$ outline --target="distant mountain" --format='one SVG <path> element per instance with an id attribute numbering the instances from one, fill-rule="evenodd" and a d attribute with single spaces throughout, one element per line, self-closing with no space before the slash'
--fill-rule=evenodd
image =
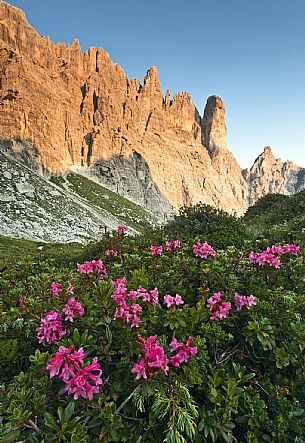
<path id="1" fill-rule="evenodd" d="M 181 206 L 195 204 L 200 201 L 237 214 L 243 214 L 249 205 L 268 192 L 282 192 L 291 194 L 305 187 L 304 170 L 289 162 L 283 164 L 265 151 L 255 162 L 250 170 L 242 171 L 226 144 L 225 108 L 223 101 L 217 96 L 208 97 L 202 118 L 187 92 L 171 95 L 168 90 L 164 96 L 161 89 L 157 69 L 150 67 L 142 84 L 136 79 L 129 79 L 120 66 L 112 62 L 108 54 L 102 49 L 91 48 L 83 54 L 77 39 L 71 46 L 60 43 L 56 45 L 48 38 L 40 36 L 28 23 L 22 11 L 0 0 L 0 136 L 2 148 L 17 160 L 46 178 L 59 173 L 65 174 L 71 170 L 82 175 L 86 173 L 96 182 L 145 208 L 163 222 Z"/>

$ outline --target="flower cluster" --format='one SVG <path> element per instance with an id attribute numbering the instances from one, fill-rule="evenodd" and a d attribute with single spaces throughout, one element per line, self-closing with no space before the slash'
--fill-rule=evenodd
<path id="1" fill-rule="evenodd" d="M 177 239 L 178 240 L 170 241 L 166 241 L 166 250 L 169 251 L 175 251 L 179 248 L 181 247 L 181 241 Z"/>
<path id="2" fill-rule="evenodd" d="M 54 282 L 52 282 L 52 284 L 50 286 L 50 291 L 53 295 L 57 297 L 59 294 L 59 293 L 63 291 L 63 287 L 62 284 Z"/>
<path id="3" fill-rule="evenodd" d="M 118 306 L 114 314 L 114 319 L 120 318 L 121 319 L 132 327 L 138 327 L 141 321 L 137 314 L 142 311 L 142 307 L 138 304 L 134 303 L 130 305 L 127 304 L 128 301 L 134 299 L 141 299 L 145 302 L 150 302 L 154 304 L 158 304 L 159 291 L 156 287 L 152 290 L 148 291 L 143 287 L 141 286 L 136 290 L 128 291 L 126 284 L 126 278 L 124 277 L 116 280 L 112 282 L 113 286 L 116 288 L 112 297 Z"/>
<path id="4" fill-rule="evenodd" d="M 170 241 L 166 241 L 166 251 L 175 251 L 179 248 L 181 247 L 181 241 L 177 239 L 178 240 Z M 158 246 L 151 245 L 150 250 L 151 254 L 154 255 L 159 255 L 161 256 L 163 252 L 163 247 L 162 245 Z"/>
<path id="5" fill-rule="evenodd" d="M 65 314 L 66 315 L 65 320 L 70 320 L 68 321 L 73 322 L 73 320 L 76 316 L 76 314 L 80 314 L 78 315 L 82 316 L 84 315 L 84 308 L 81 304 L 81 303 L 77 301 L 72 297 L 73 298 L 70 298 L 68 302 L 64 307 L 62 310 Z"/>
<path id="6" fill-rule="evenodd" d="M 198 351 L 196 346 L 194 347 L 190 347 L 191 341 L 192 343 L 192 339 L 190 336 L 188 339 L 186 343 L 186 344 L 177 341 L 175 337 L 173 337 L 172 341 L 170 344 L 170 348 L 172 353 L 177 352 L 175 355 L 170 358 L 170 363 L 174 366 L 180 368 L 180 364 L 184 362 L 188 362 L 190 356 L 194 357 L 196 356 Z"/>
<path id="7" fill-rule="evenodd" d="M 168 294 L 166 294 L 163 299 L 165 304 L 166 304 L 169 309 L 171 306 L 184 304 L 184 301 L 180 295 L 178 294 L 174 297 Z"/>
<path id="8" fill-rule="evenodd" d="M 252 295 L 248 296 L 240 295 L 237 293 L 235 293 L 234 298 L 235 308 L 236 306 L 237 311 L 240 311 L 244 305 L 250 307 L 254 305 L 256 305 L 256 297 Z"/>
<path id="9" fill-rule="evenodd" d="M 223 294 L 220 292 L 217 293 L 213 293 L 215 294 L 207 300 L 207 304 L 212 314 L 213 315 L 209 318 L 212 320 L 221 320 L 227 317 L 231 309 L 231 303 L 222 299 Z"/>
<path id="10" fill-rule="evenodd" d="M 63 285 L 59 283 L 55 282 L 52 282 L 51 286 L 50 284 L 50 292 L 56 297 L 58 297 L 61 292 L 63 292 Z M 74 294 L 74 289 L 70 282 L 69 286 L 68 284 L 67 292 L 70 294 Z"/>
<path id="11" fill-rule="evenodd" d="M 93 358 L 92 363 L 82 368 L 82 366 L 87 355 L 84 352 L 82 348 L 74 352 L 74 344 L 68 348 L 60 345 L 59 349 L 49 361 L 45 369 L 50 373 L 50 378 L 57 376 L 66 384 L 65 390 L 69 395 L 73 395 L 75 401 L 80 397 L 91 400 L 93 399 L 93 395 L 99 392 L 99 388 L 102 383 L 102 372 L 100 365 L 97 361 L 97 357 Z"/>
<path id="12" fill-rule="evenodd" d="M 267 265 L 270 267 L 280 268 L 281 264 L 280 257 L 285 254 L 290 253 L 297 256 L 301 247 L 292 244 L 290 245 L 273 245 L 272 247 L 268 247 L 264 252 L 258 253 L 251 251 L 248 258 L 251 263 L 257 264 L 261 266 L 263 265 Z"/>
<path id="13" fill-rule="evenodd" d="M 167 375 L 169 369 L 168 365 L 169 359 L 166 355 L 163 348 L 158 341 L 156 343 L 157 335 L 149 337 L 146 341 L 138 334 L 138 339 L 141 345 L 144 356 L 141 360 L 139 364 L 135 363 L 133 369 L 130 371 L 134 374 L 137 374 L 135 379 L 139 379 L 142 377 L 147 380 L 147 372 L 149 377 L 149 378 L 153 378 L 157 373 L 156 372 L 159 368 Z"/>
<path id="14" fill-rule="evenodd" d="M 190 347 L 192 340 L 190 336 L 186 344 L 179 342 L 173 337 L 172 341 L 170 344 L 170 352 L 175 354 L 169 358 L 165 353 L 164 349 L 157 340 L 157 335 L 151 336 L 145 341 L 139 334 L 138 339 L 141 345 L 144 359 L 143 357 L 139 363 L 135 363 L 131 371 L 134 374 L 136 374 L 136 379 L 141 379 L 154 378 L 158 373 L 159 369 L 165 374 L 167 375 L 169 370 L 169 363 L 178 368 L 180 368 L 180 363 L 187 362 L 190 356 L 195 357 L 197 353 L 197 347 Z"/>
<path id="15" fill-rule="evenodd" d="M 128 226 L 120 225 L 119 225 L 117 229 L 118 234 L 119 236 L 123 236 L 128 230 Z"/>
<path id="16" fill-rule="evenodd" d="M 151 245 L 150 250 L 151 254 L 154 255 L 159 255 L 161 256 L 163 252 L 163 246 L 161 245 L 162 246 L 157 246 Z"/>
<path id="17" fill-rule="evenodd" d="M 118 256 L 118 252 L 115 250 L 111 249 L 107 249 L 105 252 L 105 255 L 110 257 L 114 257 Z"/>
<path id="18" fill-rule="evenodd" d="M 212 314 L 209 320 L 221 320 L 227 317 L 232 307 L 231 302 L 222 299 L 223 295 L 220 291 L 219 293 L 214 293 L 214 295 L 207 300 L 207 304 Z M 235 292 L 234 299 L 234 303 L 238 312 L 245 306 L 250 307 L 256 305 L 256 297 L 252 295 L 248 296 L 241 295 Z"/>
<path id="19" fill-rule="evenodd" d="M 66 329 L 63 329 L 62 316 L 58 313 L 53 310 L 46 313 L 41 320 L 40 326 L 36 329 L 39 342 L 44 344 L 55 343 L 61 339 L 66 333 Z"/>
<path id="20" fill-rule="evenodd" d="M 106 269 L 102 261 L 100 260 L 93 260 L 91 261 L 86 261 L 85 263 L 81 264 L 77 263 L 77 269 L 79 273 L 82 273 L 87 275 L 93 273 L 97 275 L 101 280 L 106 273 Z"/>
<path id="21" fill-rule="evenodd" d="M 197 244 L 194 244 L 192 248 L 193 248 L 193 251 L 194 255 L 199 257 L 205 259 L 209 256 L 216 256 L 216 252 L 207 242 L 201 243 L 198 240 Z"/>

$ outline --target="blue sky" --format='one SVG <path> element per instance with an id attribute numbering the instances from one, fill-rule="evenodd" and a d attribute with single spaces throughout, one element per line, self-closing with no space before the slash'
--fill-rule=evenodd
<path id="1" fill-rule="evenodd" d="M 142 81 L 149 66 L 157 66 L 164 94 L 168 87 L 172 93 L 186 91 L 191 93 L 193 100 L 201 115 L 208 95 L 218 95 L 225 101 L 228 132 L 228 145 L 243 168 L 250 166 L 266 145 L 272 146 L 274 154 L 284 160 L 289 159 L 305 167 L 305 0 L 86 0 L 9 0 L 8 2 L 24 10 L 30 23 L 40 34 L 51 37 L 54 42 L 61 41 L 72 43 L 75 37 L 79 39 L 83 52 L 91 46 L 103 47 L 114 61 L 121 65 L 129 77 L 137 77 Z"/>

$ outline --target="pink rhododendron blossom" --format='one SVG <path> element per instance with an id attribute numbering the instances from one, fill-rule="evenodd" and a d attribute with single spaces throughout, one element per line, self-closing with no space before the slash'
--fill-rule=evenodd
<path id="1" fill-rule="evenodd" d="M 176 240 L 174 241 L 166 241 L 166 250 L 169 251 L 173 251 L 171 250 L 175 251 L 179 248 L 181 247 L 181 242 L 180 240 Z"/>
<path id="2" fill-rule="evenodd" d="M 84 308 L 81 304 L 81 303 L 77 301 L 72 297 L 73 298 L 70 298 L 68 302 L 64 307 L 62 310 L 65 314 L 66 315 L 65 320 L 69 320 L 69 321 L 73 322 L 73 320 L 76 316 L 77 313 L 79 316 L 83 316 L 84 314 Z"/>
<path id="3" fill-rule="evenodd" d="M 131 299 L 135 299 L 138 298 L 138 292 L 134 290 L 130 291 L 129 291 L 127 295 L 127 297 Z"/>
<path id="4" fill-rule="evenodd" d="M 78 272 L 82 273 L 87 275 L 93 273 L 97 275 L 101 280 L 106 273 L 106 269 L 102 261 L 100 260 L 91 260 L 93 261 L 88 261 L 82 264 L 77 264 L 77 268 Z"/>
<path id="5" fill-rule="evenodd" d="M 181 296 L 178 294 L 174 297 L 168 294 L 166 294 L 163 299 L 165 304 L 166 304 L 169 309 L 171 306 L 184 304 L 184 302 Z"/>
<path id="6" fill-rule="evenodd" d="M 139 312 L 142 312 L 142 307 L 138 304 L 134 304 L 130 307 L 132 308 L 132 312 L 135 314 Z"/>
<path id="7" fill-rule="evenodd" d="M 151 302 L 156 305 L 159 303 L 158 296 L 159 298 L 159 292 L 157 288 L 153 288 L 155 289 L 149 291 L 150 296 L 151 298 Z"/>
<path id="8" fill-rule="evenodd" d="M 166 241 L 166 249 L 167 251 L 171 251 L 172 247 L 172 242 L 170 241 Z"/>
<path id="9" fill-rule="evenodd" d="M 65 390 L 68 394 L 73 395 L 76 401 L 80 396 L 91 401 L 94 394 L 99 392 L 99 387 L 103 382 L 101 377 L 102 371 L 96 357 L 93 359 L 92 363 L 85 367 L 81 367 L 84 363 L 84 359 L 86 355 L 81 347 L 77 352 L 74 352 L 74 344 L 68 348 L 61 346 L 52 358 L 48 362 L 46 369 L 50 374 L 50 379 L 57 375 L 66 385 Z"/>
<path id="10" fill-rule="evenodd" d="M 256 297 L 252 296 L 254 295 L 246 296 L 240 295 L 237 293 L 235 293 L 234 300 L 237 311 L 240 311 L 244 305 L 249 307 L 255 305 L 256 305 Z"/>
<path id="11" fill-rule="evenodd" d="M 71 284 L 70 282 L 67 289 L 67 292 L 72 295 L 74 294 L 74 288 Z"/>
<path id="12" fill-rule="evenodd" d="M 63 291 L 63 287 L 62 284 L 54 282 L 52 282 L 52 284 L 50 286 L 50 290 L 53 295 L 57 297 L 59 294 L 59 293 Z"/>
<path id="13" fill-rule="evenodd" d="M 99 393 L 99 387 L 103 384 L 102 375 L 102 371 L 100 365 L 97 361 L 97 357 L 94 357 L 92 363 L 85 367 L 79 369 L 75 375 L 69 379 L 66 383 L 65 391 L 70 395 L 73 395 L 74 401 L 81 397 L 90 401 L 93 399 L 93 395 Z"/>
<path id="14" fill-rule="evenodd" d="M 36 329 L 39 342 L 44 344 L 55 343 L 59 341 L 66 333 L 66 329 L 63 329 L 62 316 L 54 310 L 53 311 L 47 312 L 41 320 L 40 326 Z"/>
<path id="15" fill-rule="evenodd" d="M 121 236 L 125 234 L 128 230 L 128 226 L 119 225 L 117 229 L 118 235 Z"/>
<path id="16" fill-rule="evenodd" d="M 228 301 L 223 300 L 222 297 L 223 296 L 221 292 L 217 292 L 219 293 L 214 293 L 214 295 L 207 300 L 207 304 L 209 308 L 212 313 L 211 320 L 221 320 L 227 317 L 227 316 L 231 310 L 231 303 Z"/>
<path id="17" fill-rule="evenodd" d="M 258 253 L 251 251 L 248 257 L 249 261 L 254 264 L 257 264 L 261 266 L 265 265 L 271 267 L 280 268 L 281 264 L 280 257 L 288 253 L 290 253 L 294 255 L 298 255 L 300 247 L 292 244 L 290 245 L 273 245 L 272 247 L 268 247 L 267 249 L 260 253 Z"/>
<path id="18" fill-rule="evenodd" d="M 83 361 L 86 355 L 81 347 L 77 352 L 73 352 L 75 348 L 73 345 L 68 348 L 63 347 L 65 346 L 60 346 L 58 351 L 55 354 L 49 361 L 47 365 L 46 370 L 50 372 L 50 379 L 56 375 L 64 381 L 68 379 L 66 373 L 67 375 L 67 368 L 69 368 L 69 373 L 74 375 L 74 371 L 75 367 L 77 370 L 81 367 L 78 365 L 83 364 Z"/>
<path id="19" fill-rule="evenodd" d="M 163 299 L 165 304 L 166 304 L 169 309 L 171 306 L 175 304 L 174 297 L 170 296 L 172 295 L 166 294 Z"/>
<path id="20" fill-rule="evenodd" d="M 130 371 L 134 374 L 138 374 L 136 376 L 136 380 L 137 380 L 143 377 L 143 379 L 147 379 L 147 375 L 145 369 L 145 363 L 144 359 L 141 359 L 139 364 L 135 363 L 132 370 Z"/>
<path id="21" fill-rule="evenodd" d="M 180 364 L 188 361 L 190 356 L 195 357 L 197 353 L 197 347 L 191 347 L 192 338 L 190 336 L 186 343 L 178 342 L 174 336 L 170 345 L 171 353 L 177 353 L 169 359 L 163 348 L 157 340 L 157 336 L 151 336 L 146 340 L 141 337 L 141 335 L 138 335 L 138 339 L 141 345 L 144 359 L 143 357 L 139 364 L 135 363 L 131 372 L 137 375 L 136 379 L 140 379 L 142 376 L 145 380 L 147 377 L 154 378 L 158 373 L 159 368 L 166 375 L 168 374 L 169 368 L 168 364 L 171 363 L 174 367 L 180 368 Z"/>
<path id="22" fill-rule="evenodd" d="M 175 298 L 174 296 L 175 304 L 178 305 L 184 304 L 184 300 L 182 298 L 179 294 L 176 294 Z"/>
<path id="23" fill-rule="evenodd" d="M 114 257 L 118 256 L 118 252 L 115 250 L 111 249 L 107 249 L 105 252 L 105 256 L 106 255 L 110 257 Z"/>
<path id="24" fill-rule="evenodd" d="M 174 366 L 178 368 L 180 368 L 180 364 L 184 362 L 188 362 L 190 356 L 195 357 L 196 356 L 198 351 L 196 345 L 195 347 L 191 347 L 190 345 L 192 341 L 192 337 L 189 337 L 186 343 L 186 344 L 177 341 L 175 337 L 173 337 L 172 341 L 170 344 L 170 349 L 172 353 L 177 352 L 175 355 L 170 358 L 170 363 Z"/>
<path id="25" fill-rule="evenodd" d="M 216 252 L 207 242 L 201 243 L 198 240 L 197 244 L 194 244 L 193 247 L 193 251 L 194 255 L 199 257 L 205 259 L 209 256 L 216 256 Z"/>
<path id="26" fill-rule="evenodd" d="M 161 257 L 163 250 L 163 246 L 161 245 L 162 246 L 157 246 L 151 245 L 150 250 L 151 254 L 154 255 L 160 255 Z"/>
<path id="27" fill-rule="evenodd" d="M 152 368 L 161 369 L 166 375 L 169 369 L 168 364 L 169 360 L 165 353 L 163 348 L 158 341 L 156 343 L 157 336 L 150 336 L 146 341 L 138 334 L 138 339 L 142 347 L 145 362 L 148 368 Z M 154 372 L 149 371 L 149 376 L 153 376 Z"/>

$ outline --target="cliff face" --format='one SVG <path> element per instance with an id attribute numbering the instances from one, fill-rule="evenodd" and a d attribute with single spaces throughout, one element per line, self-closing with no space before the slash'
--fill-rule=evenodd
<path id="1" fill-rule="evenodd" d="M 247 174 L 245 179 L 239 166 L 227 147 L 224 103 L 219 97 L 213 96 L 208 99 L 202 120 L 188 93 L 170 95 L 169 91 L 163 96 L 156 67 L 150 67 L 142 84 L 136 79 L 129 79 L 119 65 L 113 63 L 103 49 L 91 48 L 83 54 L 76 39 L 72 45 L 59 44 L 55 45 L 47 38 L 41 36 L 27 23 L 24 13 L 0 0 L 0 139 L 26 141 L 26 151 L 31 144 L 35 152 L 35 163 L 39 156 L 43 172 L 64 172 L 72 167 L 90 171 L 105 185 L 138 203 L 158 213 L 167 214 L 185 204 L 194 204 L 201 201 L 231 212 L 243 213 L 249 204 L 249 180 Z M 15 151 L 13 141 L 11 152 L 22 157 L 22 149 Z"/>
<path id="2" fill-rule="evenodd" d="M 279 193 L 289 195 L 302 190 L 305 189 L 305 168 L 301 168 L 290 161 L 284 162 L 280 159 L 275 158 L 270 147 L 265 147 L 263 153 L 255 160 L 251 169 L 246 169 L 243 174 L 248 184 L 249 192 L 249 205 L 253 204 L 261 197 L 269 193 Z"/>

